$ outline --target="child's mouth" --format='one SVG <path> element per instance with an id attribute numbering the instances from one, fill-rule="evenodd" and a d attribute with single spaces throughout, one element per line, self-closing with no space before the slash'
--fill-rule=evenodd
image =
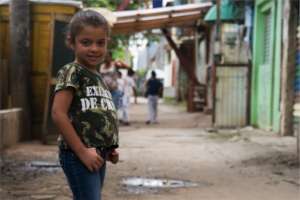
<path id="1" fill-rule="evenodd" d="M 97 56 L 87 56 L 90 61 L 98 61 L 99 57 Z"/>

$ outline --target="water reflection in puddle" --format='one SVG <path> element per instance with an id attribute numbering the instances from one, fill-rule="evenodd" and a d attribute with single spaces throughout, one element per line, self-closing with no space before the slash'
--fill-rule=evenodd
<path id="1" fill-rule="evenodd" d="M 39 161 L 33 161 L 26 163 L 25 168 L 25 169 L 29 171 L 33 170 L 37 170 L 47 172 L 55 172 L 59 170 L 60 170 L 60 166 L 59 163 L 55 162 Z"/>
<path id="2" fill-rule="evenodd" d="M 194 187 L 198 185 L 199 184 L 188 181 L 175 180 L 163 179 L 156 179 L 146 178 L 136 177 L 132 177 L 130 178 L 126 178 L 122 180 L 122 182 L 124 185 L 136 187 L 140 187 L 159 188 L 168 188 L 187 187 Z"/>
<path id="3" fill-rule="evenodd" d="M 32 161 L 31 163 L 30 161 L 30 165 L 31 167 L 42 168 L 56 168 L 60 167 L 59 163 L 54 162 L 40 161 Z"/>
<path id="4" fill-rule="evenodd" d="M 54 162 L 40 161 L 32 161 L 28 163 L 27 164 L 26 166 L 28 170 L 38 170 L 50 172 L 54 172 L 60 170 L 60 167 L 59 163 Z"/>
<path id="5" fill-rule="evenodd" d="M 173 188 L 194 187 L 196 187 L 200 185 L 203 185 L 208 186 L 210 184 L 206 183 L 203 183 L 179 180 L 165 179 L 148 178 L 136 177 L 130 177 L 122 179 L 122 185 L 126 187 L 127 191 L 128 192 L 137 194 L 151 192 L 156 192 L 160 189 Z"/>
<path id="6" fill-rule="evenodd" d="M 54 162 L 43 161 L 37 160 L 33 161 L 17 162 L 13 160 L 8 160 L 1 166 L 1 177 L 5 177 L 8 180 L 18 181 L 27 180 L 40 176 L 49 174 L 53 174 L 61 171 L 61 168 L 58 162 L 52 161 Z"/>

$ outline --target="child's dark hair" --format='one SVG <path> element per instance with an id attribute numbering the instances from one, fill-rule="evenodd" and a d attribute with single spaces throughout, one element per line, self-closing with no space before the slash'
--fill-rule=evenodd
<path id="1" fill-rule="evenodd" d="M 120 77 L 122 77 L 122 73 L 118 70 L 117 71 L 117 75 Z"/>
<path id="2" fill-rule="evenodd" d="M 154 71 L 151 72 L 151 77 L 156 78 L 156 72 Z"/>
<path id="3" fill-rule="evenodd" d="M 97 12 L 93 10 L 83 10 L 76 13 L 72 18 L 68 26 L 67 33 L 67 43 L 75 44 L 75 38 L 85 26 L 90 26 L 97 27 L 101 26 L 102 27 L 106 30 L 108 37 L 110 34 L 110 27 L 107 21 L 104 16 Z"/>
<path id="4" fill-rule="evenodd" d="M 127 75 L 131 77 L 132 76 L 135 74 L 134 70 L 131 68 L 129 68 L 127 72 Z"/>

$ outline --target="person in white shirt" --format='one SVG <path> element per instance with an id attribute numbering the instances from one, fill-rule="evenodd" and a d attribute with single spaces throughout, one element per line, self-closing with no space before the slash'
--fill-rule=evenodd
<path id="1" fill-rule="evenodd" d="M 115 106 L 116 106 L 116 109 L 118 109 L 118 103 L 120 96 L 117 90 L 118 89 L 117 80 L 117 69 L 115 65 L 115 63 L 112 58 L 112 54 L 111 52 L 107 52 L 109 53 L 107 54 L 104 62 L 100 67 L 99 71 L 102 77 L 112 96 L 113 101 Z"/>
<path id="2" fill-rule="evenodd" d="M 117 71 L 117 84 L 118 88 L 117 90 L 119 91 L 121 96 L 120 97 L 118 100 L 118 106 L 117 110 L 118 112 L 118 116 L 119 122 L 122 124 L 123 123 L 122 118 L 122 112 L 123 104 L 124 88 L 124 80 L 122 76 L 122 73 L 119 71 Z"/>
<path id="3" fill-rule="evenodd" d="M 122 100 L 122 105 L 121 110 L 120 108 L 121 114 L 120 119 L 124 125 L 130 125 L 129 120 L 129 113 L 130 101 L 131 95 L 132 97 L 135 92 L 136 88 L 136 86 L 135 82 L 133 78 L 135 72 L 130 68 L 127 72 L 127 76 L 123 78 L 123 90 L 124 94 Z"/>

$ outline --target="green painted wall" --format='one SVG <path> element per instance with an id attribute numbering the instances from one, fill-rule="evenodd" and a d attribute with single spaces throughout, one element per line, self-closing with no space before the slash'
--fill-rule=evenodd
<path id="1" fill-rule="evenodd" d="M 251 124 L 259 128 L 271 130 L 278 132 L 280 127 L 280 75 L 281 53 L 281 30 L 282 0 L 257 0 L 255 4 L 254 34 L 253 47 L 253 62 L 252 71 L 251 102 Z M 265 30 L 264 23 L 265 25 L 264 17 L 266 12 L 270 12 L 272 21 L 270 36 L 271 36 L 270 45 L 271 52 L 270 61 L 266 62 L 264 60 L 264 54 L 263 47 L 265 40 Z"/>

